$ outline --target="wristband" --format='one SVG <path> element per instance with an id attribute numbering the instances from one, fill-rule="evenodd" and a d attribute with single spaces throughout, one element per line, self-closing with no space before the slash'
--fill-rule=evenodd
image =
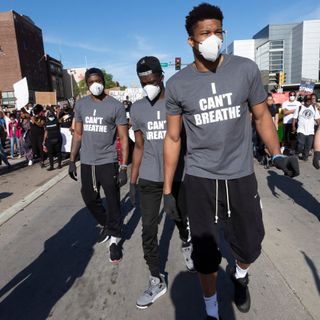
<path id="1" fill-rule="evenodd" d="M 124 164 L 121 164 L 120 167 L 120 169 L 127 169 L 128 165 Z"/>
<path id="2" fill-rule="evenodd" d="M 280 157 L 285 158 L 286 156 L 282 154 L 277 154 L 272 156 L 272 161 L 276 160 L 275 159 Z"/>

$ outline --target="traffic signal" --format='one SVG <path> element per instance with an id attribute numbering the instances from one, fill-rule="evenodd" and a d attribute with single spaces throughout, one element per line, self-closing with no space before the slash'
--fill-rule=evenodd
<path id="1" fill-rule="evenodd" d="M 181 58 L 180 57 L 176 57 L 175 60 L 175 70 L 181 70 Z"/>
<path id="2" fill-rule="evenodd" d="M 281 72 L 277 72 L 276 74 L 275 81 L 279 86 L 281 83 Z"/>
<path id="3" fill-rule="evenodd" d="M 281 85 L 285 85 L 284 84 L 286 81 L 286 74 L 283 70 L 281 73 Z"/>

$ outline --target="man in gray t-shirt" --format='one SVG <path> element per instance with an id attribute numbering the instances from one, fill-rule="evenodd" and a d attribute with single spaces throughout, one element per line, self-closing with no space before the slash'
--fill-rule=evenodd
<path id="1" fill-rule="evenodd" d="M 163 193 L 163 143 L 166 132 L 166 117 L 165 90 L 163 82 L 163 72 L 159 61 L 156 57 L 148 56 L 139 60 L 137 64 L 137 71 L 140 82 L 145 91 L 147 96 L 133 104 L 131 108 L 131 122 L 135 135 L 135 144 L 132 163 L 130 182 L 130 197 L 131 201 L 135 206 L 135 200 L 137 180 L 139 175 L 140 202 L 142 221 L 142 243 L 145 259 L 150 271 L 150 279 L 148 289 L 137 299 L 136 306 L 141 309 L 145 309 L 149 306 L 167 290 L 163 275 L 160 272 L 160 257 L 158 241 L 158 226 L 160 206 Z M 192 250 L 186 215 L 186 210 L 179 206 L 177 214 L 172 217 L 179 231 L 180 238 L 182 241 L 182 251 L 188 271 L 193 271 L 193 263 L 191 257 Z M 181 181 L 182 175 L 176 176 L 173 191 L 175 199 L 180 200 L 183 195 Z"/>
<path id="2" fill-rule="evenodd" d="M 188 41 L 193 51 L 195 61 L 169 79 L 166 92 L 167 102 L 167 132 L 164 144 L 164 195 L 169 199 L 171 192 L 171 186 L 178 159 L 180 147 L 180 128 L 182 119 L 185 127 L 187 143 L 185 184 L 187 213 L 190 223 L 193 247 L 192 258 L 201 282 L 208 319 L 219 319 L 216 286 L 217 271 L 222 258 L 218 246 L 218 228 L 222 225 L 236 262 L 236 267 L 229 270 L 235 287 L 235 303 L 240 311 L 248 312 L 250 308 L 250 300 L 247 271 L 250 264 L 256 260 L 261 251 L 261 244 L 264 234 L 261 209 L 256 180 L 254 175 L 251 142 L 251 122 L 250 111 L 256 123 L 257 130 L 274 159 L 274 164 L 290 176 L 297 175 L 297 159 L 285 158 L 281 155 L 276 131 L 265 102 L 267 95 L 263 88 L 259 71 L 255 63 L 245 58 L 220 54 L 223 35 L 222 23 L 223 15 L 220 8 L 204 2 L 193 9 L 186 18 L 186 28 L 189 36 Z M 165 212 L 175 212 L 174 200 L 165 204 Z"/>
<path id="3" fill-rule="evenodd" d="M 96 68 L 92 68 L 86 71 L 85 80 L 91 94 L 79 100 L 75 106 L 75 126 L 70 157 L 69 174 L 72 179 L 76 180 L 76 171 L 75 160 L 80 149 L 82 193 L 83 199 L 89 210 L 102 227 L 102 230 L 98 242 L 101 243 L 109 240 L 110 261 L 114 263 L 118 263 L 122 257 L 121 249 L 118 243 L 121 236 L 121 231 L 122 223 L 120 211 L 120 195 L 119 188 L 124 185 L 127 181 L 128 137 L 127 121 L 124 107 L 121 103 L 104 92 L 104 76 L 101 70 Z M 120 165 L 120 172 L 116 143 L 117 135 L 119 136 L 121 148 L 122 162 Z M 102 187 L 107 198 L 107 207 L 105 210 L 100 197 L 100 186 Z"/>

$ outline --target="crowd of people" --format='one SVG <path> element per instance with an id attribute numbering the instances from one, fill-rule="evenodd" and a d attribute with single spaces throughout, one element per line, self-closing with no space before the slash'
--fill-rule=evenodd
<path id="1" fill-rule="evenodd" d="M 13 160 L 25 157 L 29 166 L 33 165 L 35 162 L 39 162 L 41 167 L 45 168 L 45 160 L 49 158 L 49 166 L 48 170 L 54 170 L 54 157 L 57 157 L 58 167 L 60 170 L 62 161 L 62 141 L 61 128 L 69 128 L 72 134 L 73 108 L 69 103 L 62 107 L 59 105 L 49 106 L 45 107 L 39 104 L 34 105 L 30 103 L 19 110 L 15 109 L 7 110 L 0 110 L 0 165 L 2 160 L 8 168 L 11 168 Z M 8 143 L 10 146 L 10 151 L 7 155 L 6 147 Z"/>
<path id="2" fill-rule="evenodd" d="M 271 93 L 269 93 L 266 101 L 278 134 L 281 147 L 281 153 L 288 155 L 296 155 L 301 161 L 308 161 L 308 159 L 314 152 L 314 136 L 320 124 L 320 104 L 315 93 L 307 93 L 302 95 L 290 90 L 289 95 L 289 99 L 281 104 L 275 104 Z M 254 155 L 262 165 L 263 164 L 268 169 L 272 164 L 271 157 L 267 149 L 255 129 L 254 122 L 253 124 L 253 145 Z"/>

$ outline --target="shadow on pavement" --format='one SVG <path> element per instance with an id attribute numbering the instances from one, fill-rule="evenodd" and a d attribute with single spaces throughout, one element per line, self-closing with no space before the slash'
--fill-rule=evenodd
<path id="1" fill-rule="evenodd" d="M 93 247 L 96 242 L 98 231 L 96 224 L 85 208 L 83 208 L 73 216 L 69 222 L 53 236 L 45 241 L 43 251 L 34 261 L 18 274 L 0 290 L 0 297 L 6 296 L 0 305 L 0 320 L 13 320 L 17 319 L 32 320 L 43 320 L 50 317 L 50 312 L 53 307 L 67 292 L 72 286 L 77 278 L 82 276 L 94 252 Z"/>
<path id="2" fill-rule="evenodd" d="M 316 266 L 312 260 L 304 251 L 300 251 L 303 255 L 306 261 L 306 262 L 310 269 L 314 278 L 315 284 L 317 288 L 319 294 L 320 296 L 320 282 L 319 271 L 318 271 Z"/>
<path id="3" fill-rule="evenodd" d="M 160 272 L 164 274 L 167 279 L 167 274 L 165 271 L 166 264 L 168 260 L 169 251 L 170 243 L 175 227 L 175 224 L 173 220 L 169 218 L 166 214 L 165 215 L 163 209 L 159 215 L 159 219 L 165 218 L 164 224 L 161 236 L 159 242 L 160 262 Z M 181 255 L 181 262 L 182 260 L 183 259 Z"/>
<path id="4" fill-rule="evenodd" d="M 140 206 L 138 205 L 133 209 L 131 202 L 128 195 L 127 193 L 126 196 L 122 199 L 120 204 L 121 208 L 122 221 L 132 210 L 132 214 L 130 218 L 127 222 L 127 223 L 123 225 L 122 237 L 119 243 L 119 244 L 122 248 L 126 240 L 132 239 L 131 238 L 136 228 L 139 223 L 141 216 L 140 210 Z"/>
<path id="5" fill-rule="evenodd" d="M 320 220 L 320 204 L 315 197 L 306 190 L 304 188 L 302 183 L 294 179 L 281 175 L 280 175 L 270 170 L 268 170 L 269 176 L 267 177 L 268 185 L 272 193 L 276 197 L 280 196 L 276 192 L 275 188 L 279 189 L 284 193 L 288 195 L 294 202 L 308 211 Z"/>
<path id="6" fill-rule="evenodd" d="M 13 193 L 11 192 L 1 192 L 0 195 L 0 202 L 3 198 L 4 199 L 11 196 Z"/>

